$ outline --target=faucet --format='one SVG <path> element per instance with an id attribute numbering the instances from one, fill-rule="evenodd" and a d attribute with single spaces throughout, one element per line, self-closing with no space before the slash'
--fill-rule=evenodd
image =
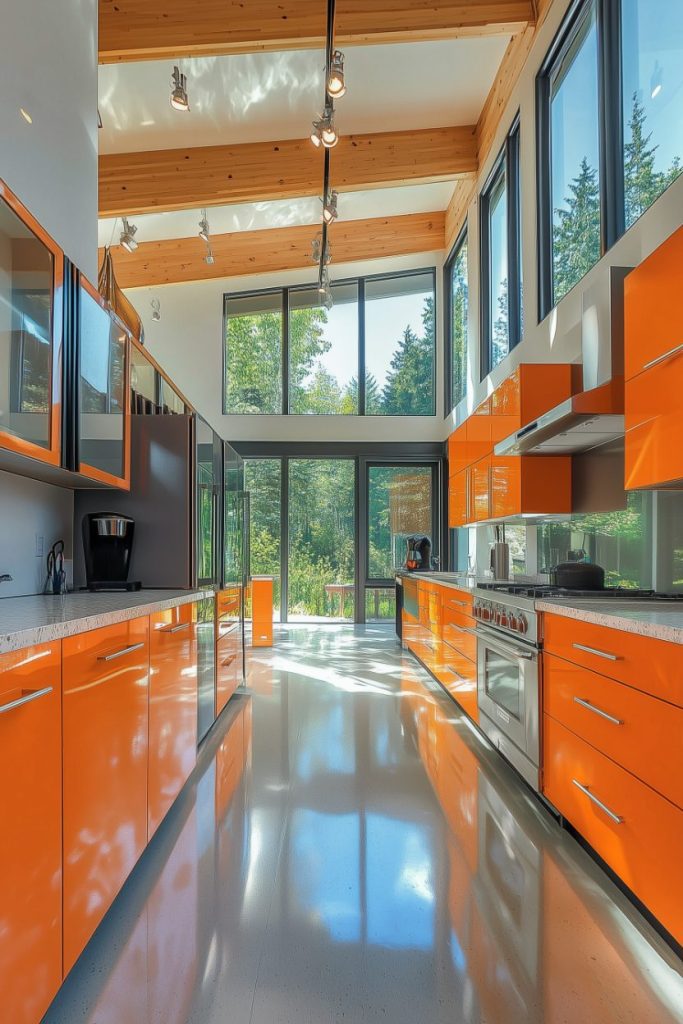
<path id="1" fill-rule="evenodd" d="M 9 574 L 0 574 L 0 583 L 7 582 L 13 581 L 13 577 Z"/>

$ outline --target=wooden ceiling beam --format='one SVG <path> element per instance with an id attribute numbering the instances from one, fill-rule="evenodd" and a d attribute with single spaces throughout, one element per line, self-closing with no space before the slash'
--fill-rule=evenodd
<path id="1" fill-rule="evenodd" d="M 320 0 L 162 0 L 99 0 L 99 63 L 155 60 L 268 51 L 320 48 L 324 46 L 326 9 Z M 535 20 L 535 0 L 337 0 L 335 43 L 339 46 L 402 42 L 519 32 Z"/>
<path id="2" fill-rule="evenodd" d="M 99 161 L 99 217 L 124 216 L 226 204 L 306 197 L 320 194 L 323 156 L 307 139 L 105 155 Z M 442 181 L 473 174 L 477 168 L 476 127 L 469 126 L 343 136 L 332 154 L 334 188 L 345 191 Z"/>
<path id="3" fill-rule="evenodd" d="M 312 240 L 320 230 L 319 224 L 229 233 L 211 237 L 214 264 L 205 263 L 206 247 L 197 236 L 141 243 L 135 253 L 127 253 L 118 246 L 112 247 L 117 284 L 124 289 L 278 272 L 310 268 L 312 281 L 317 271 L 311 260 Z M 424 252 L 441 251 L 444 245 L 445 213 L 439 211 L 431 213 L 337 222 L 329 229 L 334 266 L 344 263 Z"/>

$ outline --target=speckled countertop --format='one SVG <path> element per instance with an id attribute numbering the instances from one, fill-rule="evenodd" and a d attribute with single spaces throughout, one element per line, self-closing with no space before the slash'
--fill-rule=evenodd
<path id="1" fill-rule="evenodd" d="M 683 601 L 650 600 L 645 602 L 634 599 L 596 598 L 576 600 L 570 598 L 536 601 L 536 607 L 538 611 L 562 615 L 566 617 L 636 634 L 647 636 L 674 643 L 683 644 Z"/>
<path id="2" fill-rule="evenodd" d="M 475 589 L 481 579 L 464 573 L 440 574 L 437 572 L 420 572 L 404 570 L 398 570 L 394 573 L 397 579 L 406 579 L 425 580 L 439 584 L 454 589 L 470 591 Z M 445 574 L 449 577 L 445 579 Z"/>
<path id="3" fill-rule="evenodd" d="M 73 635 L 213 596 L 213 590 L 143 590 L 135 593 L 72 593 L 62 597 L 40 596 L 13 597 L 0 599 L 0 654 L 6 653 L 33 645 L 49 642 Z"/>

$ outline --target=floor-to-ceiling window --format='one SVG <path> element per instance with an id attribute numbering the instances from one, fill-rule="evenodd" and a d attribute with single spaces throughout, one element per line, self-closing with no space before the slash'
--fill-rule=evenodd
<path id="1" fill-rule="evenodd" d="M 250 571 L 252 575 L 270 575 L 274 577 L 274 616 L 276 621 L 280 619 L 281 599 L 281 482 L 282 464 L 279 458 L 245 460 L 245 488 L 250 496 Z"/>

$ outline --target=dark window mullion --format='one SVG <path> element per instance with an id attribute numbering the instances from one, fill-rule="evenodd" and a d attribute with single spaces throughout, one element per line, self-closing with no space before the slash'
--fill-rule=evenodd
<path id="1" fill-rule="evenodd" d="M 289 412 L 290 403 L 289 400 L 289 362 L 290 358 L 289 349 L 289 321 L 290 317 L 289 304 L 290 289 L 285 287 L 282 291 L 282 409 L 282 413 L 286 416 Z"/>
<path id="2" fill-rule="evenodd" d="M 621 30 L 621 0 L 597 0 L 598 62 L 600 134 L 601 245 L 602 255 L 623 235 L 625 229 L 622 89 L 621 56 L 622 35 Z"/>
<path id="3" fill-rule="evenodd" d="M 509 352 L 521 341 L 521 261 L 519 151 L 519 123 L 510 133 L 506 142 L 507 232 L 508 272 L 508 330 Z"/>
<path id="4" fill-rule="evenodd" d="M 358 415 L 366 416 L 366 346 L 365 323 L 365 278 L 358 278 L 358 285 L 358 406 Z"/>
<path id="5" fill-rule="evenodd" d="M 553 301 L 553 259 L 551 175 L 550 88 L 550 80 L 548 74 L 540 74 L 536 82 L 536 133 L 537 159 L 536 174 L 538 247 L 537 252 L 538 287 L 538 318 L 539 324 L 551 310 Z"/>
<path id="6" fill-rule="evenodd" d="M 491 359 L 491 324 L 490 307 L 491 285 L 490 232 L 489 211 L 489 192 L 480 195 L 479 213 L 480 241 L 480 325 L 481 329 L 480 346 L 480 380 L 484 380 L 490 371 Z"/>

